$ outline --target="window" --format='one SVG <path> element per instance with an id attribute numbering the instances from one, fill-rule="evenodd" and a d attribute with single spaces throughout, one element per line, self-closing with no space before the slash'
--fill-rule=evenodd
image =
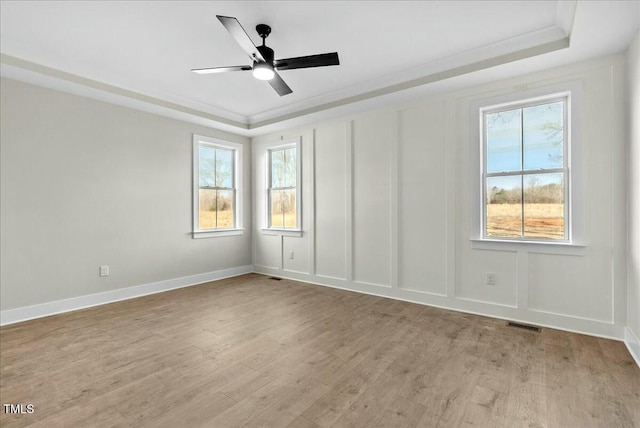
<path id="1" fill-rule="evenodd" d="M 194 226 L 194 238 L 228 235 L 241 233 L 241 204 L 240 171 L 242 148 L 240 144 L 232 143 L 201 136 L 194 135 L 194 193 L 193 198 Z"/>
<path id="2" fill-rule="evenodd" d="M 267 192 L 267 223 L 269 229 L 296 230 L 301 230 L 300 205 L 299 179 L 301 170 L 300 153 L 300 146 L 299 141 L 269 148 L 267 152 L 268 172 L 267 181 L 268 185 Z"/>
<path id="3" fill-rule="evenodd" d="M 529 102 L 517 105 L 482 109 L 483 142 L 484 226 L 484 237 L 496 238 L 568 241 L 569 175 L 566 151 L 568 145 L 566 112 L 568 96 Z"/>
<path id="4" fill-rule="evenodd" d="M 534 90 L 519 94 L 511 94 L 473 103 L 470 110 L 475 117 L 472 122 L 477 129 L 475 141 L 478 157 L 478 167 L 474 182 L 478 192 L 474 198 L 474 236 L 471 241 L 476 241 L 476 248 L 500 248 L 481 244 L 495 242 L 503 247 L 509 242 L 520 245 L 531 244 L 550 244 L 581 247 L 582 215 L 580 211 L 582 190 L 580 162 L 581 154 L 577 122 L 582 114 L 575 99 L 580 99 L 581 87 L 576 83 L 565 85 L 560 92 L 559 87 Z"/>

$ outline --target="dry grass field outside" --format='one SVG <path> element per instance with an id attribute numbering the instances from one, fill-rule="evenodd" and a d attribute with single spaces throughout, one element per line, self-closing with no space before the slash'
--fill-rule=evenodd
<path id="1" fill-rule="evenodd" d="M 290 212 L 285 212 L 283 220 L 283 213 L 273 213 L 271 217 L 271 226 L 273 227 L 296 228 L 297 224 L 296 219 L 296 214 L 294 209 Z"/>
<path id="2" fill-rule="evenodd" d="M 564 209 L 562 204 L 528 204 L 525 208 L 525 236 L 530 237 L 550 239 L 564 239 Z M 520 215 L 521 206 L 517 204 L 487 204 L 487 236 L 504 237 L 520 237 L 521 220 Z M 215 228 L 217 215 L 217 228 L 233 228 L 233 211 L 229 209 L 221 211 L 200 210 L 200 221 L 199 228 L 203 230 Z M 296 222 L 295 209 L 284 214 L 280 213 L 272 213 L 271 225 L 275 227 L 296 228 Z"/>
<path id="3" fill-rule="evenodd" d="M 564 204 L 549 204 L 539 203 L 537 204 L 525 204 L 525 211 L 524 227 L 526 238 L 564 239 Z M 487 204 L 487 235 L 497 237 L 521 237 L 521 204 Z"/>
<path id="4" fill-rule="evenodd" d="M 216 215 L 217 217 L 217 228 L 233 228 L 234 225 L 233 212 L 232 210 L 217 211 L 203 210 L 199 210 L 199 229 L 203 230 L 216 228 Z"/>
<path id="5" fill-rule="evenodd" d="M 203 230 L 216 228 L 216 214 L 217 216 L 217 228 L 233 228 L 233 211 L 230 210 L 220 211 L 199 210 L 199 228 Z M 283 219 L 282 213 L 272 214 L 271 225 L 274 227 L 296 228 L 296 219 L 295 212 L 290 213 L 285 213 L 284 220 Z"/>

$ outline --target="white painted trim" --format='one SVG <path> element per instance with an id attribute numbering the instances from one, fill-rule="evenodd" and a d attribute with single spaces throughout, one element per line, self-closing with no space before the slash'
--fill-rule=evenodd
<path id="1" fill-rule="evenodd" d="M 263 235 L 278 236 L 299 237 L 303 237 L 303 231 L 299 229 L 288 229 L 268 228 L 264 228 L 260 230 Z"/>
<path id="2" fill-rule="evenodd" d="M 307 223 L 309 232 L 308 235 L 309 267 L 308 265 L 309 275 L 315 275 L 317 263 L 316 258 L 316 186 L 316 128 L 313 128 L 310 133 L 311 135 L 309 144 L 311 147 L 304 152 L 311 158 L 308 161 L 309 166 L 308 177 L 310 190 L 306 194 L 308 199 L 306 205 L 305 212 L 308 217 Z M 303 202 L 303 208 L 305 205 Z"/>
<path id="3" fill-rule="evenodd" d="M 456 247 L 457 243 L 456 234 L 457 219 L 456 208 L 456 193 L 458 190 L 457 175 L 460 173 L 454 168 L 446 168 L 445 179 L 444 185 L 445 189 L 446 212 L 445 213 L 445 262 L 446 266 L 445 289 L 445 293 L 446 297 L 454 297 L 456 288 Z M 460 129 L 456 127 L 456 103 L 448 99 L 445 103 L 445 123 L 448 124 L 444 129 L 445 155 L 445 165 L 457 165 L 457 149 Z"/>
<path id="4" fill-rule="evenodd" d="M 573 29 L 573 25 L 575 18 L 575 13 L 577 4 L 577 0 L 563 1 L 558 1 L 557 5 L 556 16 L 556 21 L 555 26 L 563 31 L 566 36 L 570 38 Z"/>
<path id="5" fill-rule="evenodd" d="M 615 324 L 611 317 L 609 320 L 593 318 L 585 316 L 575 315 L 547 310 L 545 310 L 529 306 L 527 309 L 531 312 L 543 314 L 550 315 L 560 316 L 580 320 L 591 321 L 613 325 Z"/>
<path id="6" fill-rule="evenodd" d="M 282 136 L 280 141 L 267 144 L 263 151 L 266 153 L 265 184 L 265 225 L 262 229 L 262 234 L 271 234 L 267 232 L 273 231 L 275 235 L 290 236 L 302 236 L 303 224 L 303 209 L 302 198 L 304 197 L 303 186 L 303 179 L 302 158 L 303 154 L 302 147 L 302 135 L 285 139 Z M 270 190 L 272 189 L 271 164 L 271 151 L 278 150 L 289 149 L 295 147 L 296 155 L 296 183 L 295 187 L 296 193 L 296 217 L 297 223 L 295 228 L 275 227 L 271 226 Z M 287 234 L 288 230 L 292 234 Z"/>
<path id="7" fill-rule="evenodd" d="M 400 164 L 399 154 L 401 137 L 401 109 L 390 113 L 390 121 L 389 128 L 396 132 L 390 132 L 389 167 L 389 196 L 390 204 L 389 211 L 390 225 L 389 229 L 390 243 L 390 272 L 389 285 L 393 288 L 398 288 L 400 279 L 399 269 L 400 263 L 399 247 L 400 233 L 399 227 L 400 209 L 400 196 L 399 177 L 401 165 Z"/>
<path id="8" fill-rule="evenodd" d="M 500 307 L 514 309 L 518 308 L 517 304 L 512 304 L 496 302 L 493 302 L 489 300 L 467 297 L 463 297 L 458 295 L 454 296 L 455 300 L 460 301 L 477 303 L 485 305 L 490 305 L 496 307 Z"/>
<path id="9" fill-rule="evenodd" d="M 345 231 L 345 245 L 346 275 L 347 281 L 351 281 L 355 278 L 354 267 L 354 205 L 354 179 L 353 175 L 354 167 L 354 121 L 350 120 L 347 125 L 346 130 L 346 145 L 345 168 L 345 197 L 346 201 L 345 206 L 345 216 L 346 220 Z"/>
<path id="10" fill-rule="evenodd" d="M 525 310 L 529 310 L 529 253 L 524 251 L 517 251 L 516 256 L 517 260 L 516 267 L 516 277 L 517 275 L 516 290 L 517 294 L 516 299 L 516 307 Z"/>
<path id="11" fill-rule="evenodd" d="M 357 280 L 353 280 L 352 283 L 369 287 L 384 288 L 395 288 L 391 286 L 393 285 L 387 284 L 383 284 L 370 282 Z"/>
<path id="12" fill-rule="evenodd" d="M 193 239 L 211 238 L 215 237 L 232 236 L 238 236 L 244 234 L 244 229 L 230 229 L 226 230 L 196 231 L 195 230 L 192 234 Z"/>
<path id="13" fill-rule="evenodd" d="M 527 251 L 539 253 L 581 255 L 585 252 L 586 242 L 584 233 L 583 186 L 583 155 L 582 151 L 583 141 L 582 133 L 583 123 L 583 81 L 571 79 L 564 82 L 548 85 L 544 83 L 532 88 L 525 84 L 525 88 L 490 96 L 472 99 L 468 105 L 468 111 L 470 127 L 469 142 L 471 165 L 470 184 L 472 201 L 471 208 L 472 219 L 470 240 L 474 249 L 500 250 L 500 245 L 508 251 Z M 482 122 L 480 118 L 482 111 L 501 107 L 526 105 L 531 102 L 555 98 L 557 97 L 567 97 L 567 122 L 569 126 L 566 146 L 565 144 L 566 166 L 569 171 L 568 186 L 569 192 L 567 197 L 569 213 L 564 215 L 568 220 L 568 242 L 552 242 L 529 240 L 495 239 L 484 237 L 484 161 Z"/>
<path id="14" fill-rule="evenodd" d="M 630 353 L 634 359 L 637 365 L 640 367 L 640 340 L 627 325 L 624 330 L 624 342 Z"/>
<path id="15" fill-rule="evenodd" d="M 622 326 L 600 321 L 557 314 L 522 309 L 515 307 L 488 302 L 442 296 L 434 294 L 359 282 L 334 279 L 290 272 L 285 273 L 260 266 L 255 266 L 255 273 L 284 278 L 320 286 L 325 286 L 338 289 L 435 307 L 471 314 L 536 325 L 541 327 L 550 328 L 593 336 L 616 340 L 623 340 L 624 334 Z"/>
<path id="16" fill-rule="evenodd" d="M 323 278 L 328 280 L 337 281 L 346 281 L 346 278 L 337 277 L 333 276 L 317 274 L 315 276 L 319 278 Z"/>
<path id="17" fill-rule="evenodd" d="M 166 280 L 108 291 L 29 306 L 0 311 L 0 322 L 2 326 L 63 313 L 130 299 L 180 288 L 187 287 L 254 272 L 254 268 L 250 265 L 231 268 Z"/>
<path id="18" fill-rule="evenodd" d="M 479 238 L 472 238 L 470 240 L 472 249 L 499 251 L 518 252 L 525 252 L 543 254 L 585 256 L 587 245 L 580 244 L 561 242 L 521 241 L 523 240 L 507 240 Z"/>
<path id="19" fill-rule="evenodd" d="M 243 183 L 244 167 L 243 148 L 242 144 L 196 134 L 192 134 L 192 233 L 194 239 L 200 238 L 222 236 L 239 235 L 243 235 L 243 196 L 244 198 Z M 200 145 L 205 145 L 226 150 L 233 150 L 233 163 L 234 169 L 233 173 L 234 205 L 234 229 L 199 229 L 199 181 L 200 163 L 199 153 Z"/>

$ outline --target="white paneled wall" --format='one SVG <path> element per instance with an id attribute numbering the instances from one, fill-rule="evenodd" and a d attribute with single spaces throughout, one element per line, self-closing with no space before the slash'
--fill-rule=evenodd
<path id="1" fill-rule="evenodd" d="M 350 224 L 350 206 L 348 202 L 350 184 L 349 175 L 351 170 L 350 137 L 347 133 L 351 126 L 344 121 L 334 126 L 323 126 L 316 128 L 315 133 L 315 185 L 315 208 L 321 215 L 315 217 L 315 276 L 343 280 L 347 280 L 347 259 L 350 255 L 349 248 L 347 241 Z"/>
<path id="2" fill-rule="evenodd" d="M 373 113 L 352 122 L 352 161 L 353 193 L 352 199 L 353 253 L 352 257 L 354 282 L 386 287 L 391 285 L 391 269 L 394 261 L 391 257 L 391 213 L 394 207 L 392 203 L 392 194 L 391 159 L 393 135 L 397 133 L 396 125 L 392 119 L 394 112 L 390 111 Z M 318 211 L 317 216 L 321 217 L 323 213 Z"/>
<path id="3" fill-rule="evenodd" d="M 403 289 L 446 295 L 447 266 L 447 228 L 447 194 L 449 190 L 445 178 L 447 174 L 446 161 L 446 142 L 444 128 L 440 125 L 445 123 L 445 103 L 441 100 L 426 105 L 399 111 L 398 178 L 398 255 L 401 262 L 398 268 L 399 274 L 399 286 Z M 441 177 L 441 179 L 427 182 L 427 177 Z M 428 209 L 435 205 L 440 209 Z"/>
<path id="4" fill-rule="evenodd" d="M 253 138 L 254 192 L 254 264 L 257 272 L 421 303 L 611 337 L 622 338 L 625 317 L 624 276 L 624 238 L 616 218 L 624 217 L 624 177 L 614 159 L 624 150 L 624 140 L 616 130 L 624 125 L 620 114 L 623 58 L 616 56 L 428 98 L 406 105 L 399 105 L 275 135 Z M 578 255 L 549 254 L 527 248 L 492 250 L 474 249 L 470 243 L 472 222 L 472 187 L 478 181 L 472 174 L 474 162 L 470 126 L 470 105 L 476 100 L 578 80 L 583 87 L 583 163 L 585 196 L 583 202 L 586 249 Z M 263 234 L 265 211 L 265 156 L 267 144 L 295 136 L 302 136 L 303 168 L 303 235 L 299 237 Z M 485 285 L 486 272 L 496 273 L 497 285 Z"/>

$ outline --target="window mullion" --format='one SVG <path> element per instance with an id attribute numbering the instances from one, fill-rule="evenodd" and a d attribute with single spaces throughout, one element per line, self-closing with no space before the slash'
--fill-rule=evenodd
<path id="1" fill-rule="evenodd" d="M 219 206 L 218 205 L 218 190 L 216 187 L 215 194 L 215 204 L 216 208 L 215 213 L 215 227 L 217 230 L 218 226 L 218 210 Z"/>
<path id="2" fill-rule="evenodd" d="M 286 221 L 285 214 L 285 200 L 284 193 L 282 190 L 280 193 L 280 198 L 282 213 L 282 222 L 283 228 L 286 228 L 286 226 L 285 219 Z M 285 152 L 285 160 L 286 158 L 286 150 Z"/>

